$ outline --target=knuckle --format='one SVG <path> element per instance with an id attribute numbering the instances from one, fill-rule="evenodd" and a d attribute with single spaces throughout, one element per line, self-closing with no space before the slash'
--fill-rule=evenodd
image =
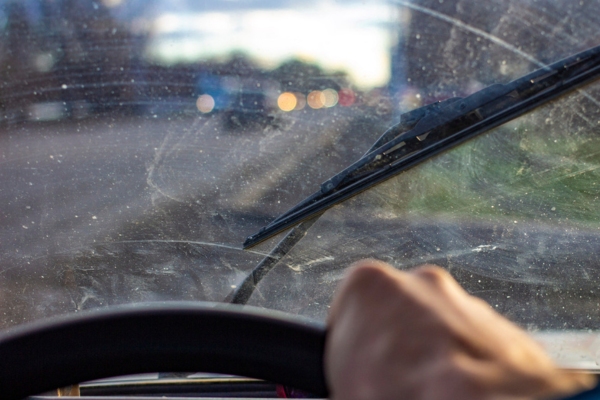
<path id="1" fill-rule="evenodd" d="M 415 275 L 434 285 L 438 286 L 442 286 L 454 279 L 451 276 L 447 271 L 442 268 L 438 266 L 428 264 L 419 267 L 414 270 Z"/>
<path id="2" fill-rule="evenodd" d="M 379 265 L 375 263 L 370 260 L 364 260 L 354 264 L 349 272 L 348 281 L 354 284 L 358 284 L 363 285 L 367 283 L 379 281 L 385 279 L 385 274 L 383 269 Z"/>
<path id="3" fill-rule="evenodd" d="M 352 281 L 365 282 L 377 282 L 391 280 L 390 271 L 393 267 L 380 261 L 371 259 L 365 259 L 367 260 L 362 260 L 352 265 L 348 279 Z"/>
<path id="4" fill-rule="evenodd" d="M 352 265 L 348 278 L 348 284 L 353 290 L 360 291 L 373 291 L 381 295 L 394 293 L 401 289 L 405 278 L 404 273 L 396 270 L 388 264 L 377 260 L 368 259 L 360 261 Z"/>

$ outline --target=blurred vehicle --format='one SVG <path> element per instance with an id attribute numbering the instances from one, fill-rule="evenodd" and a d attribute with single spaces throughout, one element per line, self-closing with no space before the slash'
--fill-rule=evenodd
<path id="1" fill-rule="evenodd" d="M 204 73 L 199 78 L 196 91 L 198 95 L 197 106 L 201 113 L 224 112 L 225 126 L 228 130 L 241 129 L 251 126 L 266 127 L 272 124 L 274 119 L 273 114 L 276 107 L 276 97 L 279 84 L 262 76 L 246 77 L 241 77 L 235 74 L 225 75 L 218 71 L 211 73 Z"/>

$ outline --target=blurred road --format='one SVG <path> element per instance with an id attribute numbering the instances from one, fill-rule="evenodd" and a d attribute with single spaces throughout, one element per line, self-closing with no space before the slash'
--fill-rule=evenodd
<path id="1" fill-rule="evenodd" d="M 278 238 L 266 242 L 251 251 L 240 250 L 244 238 L 318 188 L 319 184 L 360 156 L 389 123 L 384 117 L 340 109 L 279 114 L 270 122 L 232 128 L 223 115 L 196 116 L 152 115 L 141 117 L 112 116 L 48 123 L 23 123 L 3 127 L 0 133 L 0 308 L 0 329 L 48 316 L 117 304 L 150 301 L 189 300 L 222 301 L 268 252 Z M 500 222 L 475 224 L 424 216 L 414 221 L 389 216 L 376 189 L 326 213 L 305 238 L 261 284 L 251 300 L 251 304 L 324 319 L 329 301 L 345 267 L 359 257 L 380 257 L 405 269 L 428 261 L 447 267 L 469 291 L 489 301 L 500 311 L 523 324 L 537 328 L 586 328 L 599 326 L 600 316 L 596 287 L 600 249 L 597 232 L 538 225 L 504 225 Z"/>
<path id="2" fill-rule="evenodd" d="M 123 302 L 154 300 L 222 300 L 239 280 L 267 253 L 272 241 L 251 252 L 241 251 L 241 244 L 245 237 L 319 187 L 320 183 L 361 154 L 380 131 L 346 140 L 341 133 L 357 122 L 342 110 L 308 110 L 302 113 L 279 115 L 271 122 L 232 128 L 223 115 L 195 116 L 151 115 L 143 117 L 106 116 L 95 118 L 47 123 L 21 123 L 2 128 L 0 138 L 0 299 L 7 307 L 0 314 L 0 327 L 51 314 Z"/>

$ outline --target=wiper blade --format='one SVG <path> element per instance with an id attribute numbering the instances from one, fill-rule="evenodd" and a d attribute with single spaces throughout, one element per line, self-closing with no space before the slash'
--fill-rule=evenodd
<path id="1" fill-rule="evenodd" d="M 600 45 L 542 68 L 506 84 L 495 84 L 464 98 L 453 98 L 414 110 L 401 116 L 401 122 L 386 131 L 364 156 L 338 174 L 324 182 L 318 191 L 273 221 L 257 233 L 247 238 L 243 246 L 247 249 L 306 219 L 322 213 L 327 209 L 425 160 L 462 142 L 518 117 L 600 76 Z"/>

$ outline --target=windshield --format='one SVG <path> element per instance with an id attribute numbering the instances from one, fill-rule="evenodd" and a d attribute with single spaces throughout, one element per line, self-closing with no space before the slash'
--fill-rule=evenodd
<path id="1" fill-rule="evenodd" d="M 180 2 L 123 0 L 83 1 L 0 1 L 0 204 L 0 329 L 5 330 L 37 319 L 116 305 L 158 301 L 230 301 L 232 293 L 284 235 L 276 236 L 249 250 L 241 250 L 244 239 L 318 189 L 322 183 L 361 157 L 388 127 L 398 122 L 402 113 L 432 102 L 469 95 L 493 83 L 506 83 L 536 69 L 600 43 L 596 36 L 600 6 L 594 2 L 544 1 L 323 1 Z M 446 268 L 470 291 L 541 339 L 564 367 L 597 368 L 599 315 L 598 258 L 600 228 L 598 174 L 600 155 L 598 84 L 593 83 L 431 159 L 327 211 L 273 267 L 248 300 L 248 304 L 324 320 L 336 286 L 350 263 L 364 257 L 378 257 L 402 269 L 433 262 Z"/>

